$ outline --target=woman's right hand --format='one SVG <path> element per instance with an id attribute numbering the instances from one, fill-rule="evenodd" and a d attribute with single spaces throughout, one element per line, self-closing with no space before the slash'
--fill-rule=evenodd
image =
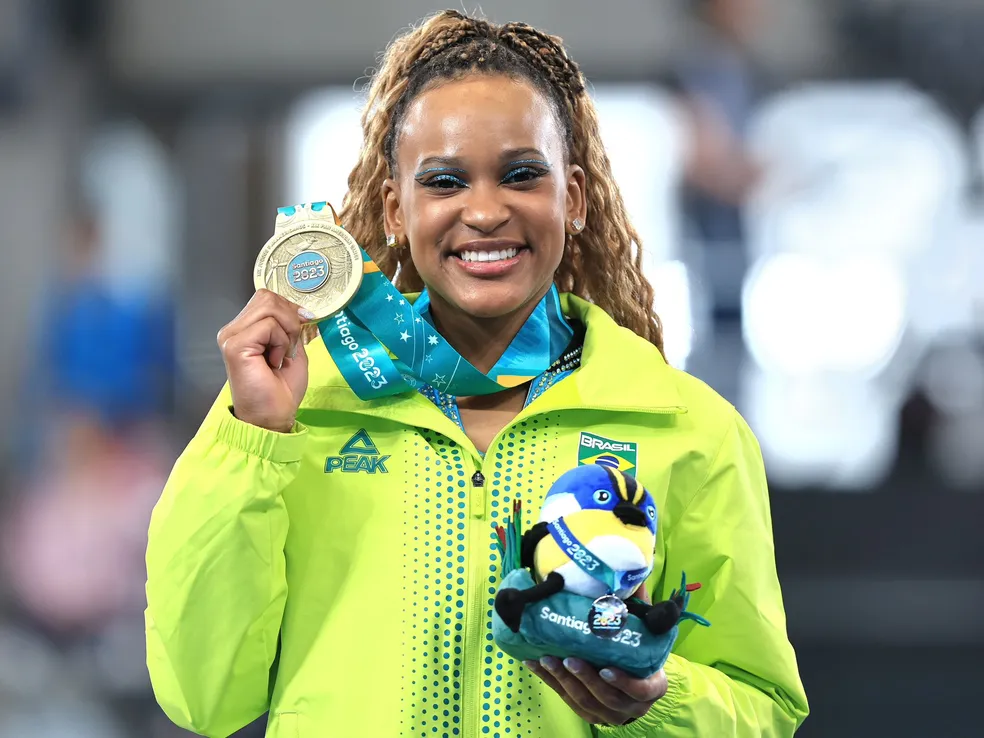
<path id="1" fill-rule="evenodd" d="M 270 290 L 260 289 L 253 296 L 237 317 L 219 331 L 217 339 L 226 369 L 232 396 L 234 415 L 244 422 L 281 433 L 289 432 L 294 426 L 296 414 L 308 385 L 308 362 L 304 346 L 311 333 L 313 315 Z"/>

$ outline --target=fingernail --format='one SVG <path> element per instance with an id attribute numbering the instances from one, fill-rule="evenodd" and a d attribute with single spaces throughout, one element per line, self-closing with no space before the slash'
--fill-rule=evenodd
<path id="1" fill-rule="evenodd" d="M 576 659 L 571 658 L 567 658 L 562 662 L 566 669 L 572 673 L 577 674 L 582 670 L 583 666 L 582 662 Z"/>
<path id="2" fill-rule="evenodd" d="M 298 308 L 298 315 L 306 321 L 312 321 L 316 319 L 316 317 L 314 313 L 304 308 Z"/>
<path id="3" fill-rule="evenodd" d="M 538 669 L 539 665 L 536 661 L 530 660 L 526 660 L 522 662 L 526 668 L 534 672 Z"/>
<path id="4" fill-rule="evenodd" d="M 612 671 L 608 669 L 602 669 L 599 674 L 603 680 L 610 682 L 614 682 L 616 677 Z"/>
<path id="5" fill-rule="evenodd" d="M 545 669 L 552 673 L 554 673 L 559 670 L 560 666 L 560 661 L 553 657 L 548 656 L 541 658 L 540 663 Z"/>
<path id="6" fill-rule="evenodd" d="M 292 344 L 289 358 L 292 360 L 296 359 L 297 353 L 297 340 Z"/>

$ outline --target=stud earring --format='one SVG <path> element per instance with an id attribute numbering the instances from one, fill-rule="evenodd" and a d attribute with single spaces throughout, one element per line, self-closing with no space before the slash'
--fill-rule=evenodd
<path id="1" fill-rule="evenodd" d="M 584 227 L 584 222 L 579 218 L 575 218 L 572 222 L 572 227 L 576 232 L 580 232 Z"/>
<path id="2" fill-rule="evenodd" d="M 394 248 L 398 246 L 396 234 L 388 234 L 386 237 L 386 245 L 391 248 Z"/>

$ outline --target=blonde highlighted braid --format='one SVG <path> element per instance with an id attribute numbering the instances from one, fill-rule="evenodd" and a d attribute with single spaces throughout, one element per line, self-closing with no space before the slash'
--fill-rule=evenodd
<path id="1" fill-rule="evenodd" d="M 566 139 L 568 160 L 585 169 L 587 212 L 585 229 L 568 239 L 565 255 L 554 278 L 558 288 L 589 300 L 610 314 L 616 322 L 663 349 L 662 325 L 653 307 L 655 292 L 643 273 L 641 240 L 630 222 L 601 139 L 597 114 L 578 66 L 568 57 L 561 40 L 521 23 L 498 25 L 450 10 L 436 14 L 398 38 L 386 50 L 371 84 L 362 120 L 364 143 L 360 157 L 350 176 L 341 214 L 347 228 L 384 272 L 403 291 L 419 291 L 423 286 L 406 249 L 386 248 L 381 187 L 384 180 L 395 172 L 395 146 L 403 116 L 412 99 L 435 81 L 458 78 L 472 72 L 507 75 L 528 80 L 552 101 Z"/>

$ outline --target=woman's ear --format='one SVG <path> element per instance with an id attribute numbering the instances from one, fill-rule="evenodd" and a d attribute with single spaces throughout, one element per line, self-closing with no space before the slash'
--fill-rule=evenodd
<path id="1" fill-rule="evenodd" d="M 583 224 L 586 220 L 586 175 L 580 166 L 572 164 L 568 167 L 567 176 L 566 222 L 570 224 L 577 221 Z"/>
<path id="2" fill-rule="evenodd" d="M 403 242 L 405 233 L 398 181 L 392 178 L 388 178 L 383 182 L 382 189 L 384 225 L 387 236 L 395 236 L 397 243 Z"/>

